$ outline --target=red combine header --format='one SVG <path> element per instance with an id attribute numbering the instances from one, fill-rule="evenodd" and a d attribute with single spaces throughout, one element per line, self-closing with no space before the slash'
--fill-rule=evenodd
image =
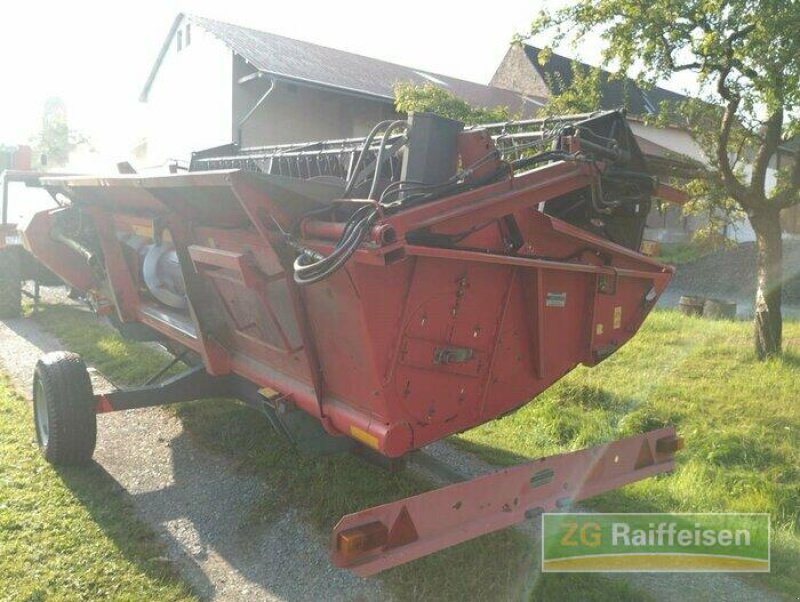
<path id="1" fill-rule="evenodd" d="M 38 438 L 45 457 L 56 463 L 88 461 L 94 449 L 96 414 L 203 398 L 234 397 L 258 408 L 301 449 L 329 453 L 365 447 L 387 458 L 399 458 L 432 442 L 514 411 L 580 364 L 595 366 L 634 335 L 671 279 L 672 269 L 637 252 L 653 196 L 671 196 L 647 166 L 622 113 L 609 113 L 466 128 L 461 123 L 428 114 L 413 114 L 408 121 L 382 122 L 366 138 L 249 149 L 223 147 L 195 154 L 189 173 L 154 176 L 136 174 L 42 179 L 44 186 L 70 200 L 65 207 L 37 214 L 23 235 L 25 244 L 35 257 L 80 292 L 127 337 L 161 343 L 179 359 L 197 358 L 184 374 L 150 386 L 93 396 L 82 362 L 69 353 L 43 359 L 37 369 L 34 391 Z M 542 460 L 347 516 L 335 528 L 332 554 L 334 563 L 366 576 L 574 501 L 671 469 L 680 441 L 669 428 L 598 447 Z"/>

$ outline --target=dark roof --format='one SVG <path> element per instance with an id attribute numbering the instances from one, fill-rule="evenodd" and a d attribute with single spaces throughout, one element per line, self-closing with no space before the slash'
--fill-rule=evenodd
<path id="1" fill-rule="evenodd" d="M 388 101 L 394 101 L 394 85 L 399 82 L 430 83 L 450 91 L 456 96 L 476 106 L 485 107 L 503 106 L 528 118 L 545 103 L 544 99 L 526 97 L 514 92 L 412 68 L 273 34 L 192 15 L 184 15 L 188 20 L 215 36 L 237 54 L 246 60 L 256 69 L 276 77 L 340 90 Z M 141 95 L 141 99 L 145 100 L 172 37 L 183 15 L 178 15 Z"/>
<path id="2" fill-rule="evenodd" d="M 780 146 L 782 148 L 790 152 L 795 153 L 800 151 L 800 135 L 789 140 Z"/>
<path id="3" fill-rule="evenodd" d="M 611 110 L 625 107 L 632 115 L 650 115 L 658 113 L 662 102 L 675 103 L 687 100 L 687 96 L 655 86 L 644 90 L 631 78 L 610 78 L 611 72 L 601 70 L 601 110 Z M 575 63 L 585 70 L 591 69 L 590 65 L 553 53 L 544 65 L 539 64 L 539 55 L 540 49 L 526 44 L 524 48 L 527 57 L 542 76 L 551 92 L 555 95 L 560 94 L 564 87 L 568 87 L 572 81 L 572 64 Z"/>

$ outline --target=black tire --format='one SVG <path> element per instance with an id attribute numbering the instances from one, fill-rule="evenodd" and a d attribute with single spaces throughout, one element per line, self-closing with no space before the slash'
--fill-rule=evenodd
<path id="1" fill-rule="evenodd" d="M 22 302 L 22 293 L 20 263 L 18 249 L 12 247 L 0 248 L 0 319 L 5 319 L 17 317 L 21 315 Z"/>
<path id="2" fill-rule="evenodd" d="M 87 368 L 79 355 L 65 352 L 54 352 L 46 355 L 39 360 L 35 369 L 33 389 L 34 405 L 34 426 L 41 453 L 52 464 L 63 465 L 84 464 L 91 460 L 96 444 L 96 414 L 91 382 Z"/>

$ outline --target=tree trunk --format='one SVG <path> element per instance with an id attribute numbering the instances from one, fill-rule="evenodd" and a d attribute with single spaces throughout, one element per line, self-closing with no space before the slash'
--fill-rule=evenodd
<path id="1" fill-rule="evenodd" d="M 761 209 L 751 213 L 750 220 L 756 234 L 757 258 L 757 285 L 755 303 L 754 335 L 756 353 L 761 360 L 781 353 L 782 345 L 782 316 L 781 312 L 783 271 L 782 258 L 783 254 L 781 234 L 780 211 L 771 209 Z"/>

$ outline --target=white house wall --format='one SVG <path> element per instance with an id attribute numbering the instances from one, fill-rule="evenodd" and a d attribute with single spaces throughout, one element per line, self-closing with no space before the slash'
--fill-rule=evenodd
<path id="1" fill-rule="evenodd" d="M 636 135 L 671 150 L 702 162 L 706 162 L 705 156 L 699 146 L 686 131 L 673 128 L 658 128 L 632 121 L 631 128 Z M 755 233 L 747 220 L 741 220 L 733 225 L 732 229 L 729 233 L 730 237 L 740 242 L 755 240 Z M 774 168 L 775 162 L 774 158 L 766 174 L 766 188 L 769 193 L 777 184 L 777 172 Z M 752 164 L 745 164 L 744 169 L 745 177 L 749 177 L 752 170 Z M 695 229 L 690 226 L 690 230 Z"/>
<path id="2" fill-rule="evenodd" d="M 146 131 L 146 142 L 145 163 L 149 166 L 159 165 L 170 159 L 188 160 L 194 151 L 231 142 L 232 88 L 233 53 L 221 42 L 197 26 L 191 25 L 190 44 L 178 52 L 176 36 L 174 36 L 150 90 L 145 111 Z M 185 39 L 185 22 L 178 27 Z"/>
<path id="3" fill-rule="evenodd" d="M 278 80 L 273 90 L 242 127 L 242 146 L 253 146 L 343 138 L 366 135 L 376 122 L 396 116 L 391 102 L 366 98 L 282 80 Z M 256 104 L 269 87 L 269 80 L 265 77 L 234 85 L 233 100 L 233 140 L 237 137 L 238 124 Z M 237 55 L 234 65 L 234 77 L 237 80 L 255 70 Z"/>
<path id="4" fill-rule="evenodd" d="M 668 149 L 674 152 L 702 162 L 706 162 L 705 155 L 700 147 L 685 130 L 674 128 L 660 128 L 635 121 L 629 121 L 630 127 L 635 135 Z"/>

